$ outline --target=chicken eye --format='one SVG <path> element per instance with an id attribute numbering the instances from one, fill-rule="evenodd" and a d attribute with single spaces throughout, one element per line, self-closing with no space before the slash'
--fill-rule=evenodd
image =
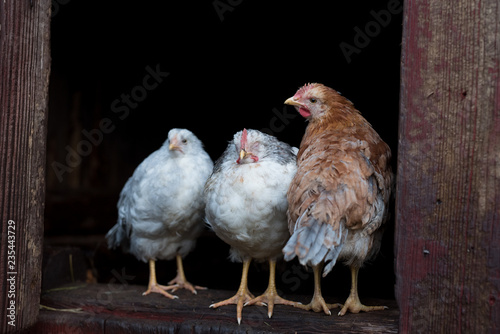
<path id="1" fill-rule="evenodd" d="M 314 98 L 310 98 L 309 101 L 312 103 L 316 103 L 317 101 L 318 100 Z"/>
<path id="2" fill-rule="evenodd" d="M 187 142 L 187 139 L 183 139 L 182 142 L 184 144 L 188 143 Z"/>

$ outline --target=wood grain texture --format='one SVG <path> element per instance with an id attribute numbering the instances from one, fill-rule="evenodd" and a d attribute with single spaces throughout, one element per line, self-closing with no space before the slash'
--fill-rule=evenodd
<path id="1" fill-rule="evenodd" d="M 50 63 L 49 38 L 50 12 L 51 2 L 47 0 L 33 1 L 8 1 L 0 1 L 0 180 L 0 214 L 2 225 L 0 256 L 0 300 L 1 332 L 19 331 L 35 323 L 38 314 L 41 277 L 44 196 L 45 192 L 45 151 L 48 83 Z M 6 309 L 15 301 L 15 326 L 9 325 L 7 315 L 13 314 Z M 15 238 L 8 239 L 8 220 L 15 221 Z M 9 263 L 8 252 L 15 250 L 15 264 Z M 15 284 L 5 284 L 10 277 L 15 277 Z"/>
<path id="2" fill-rule="evenodd" d="M 468 0 L 414 1 L 405 2 L 403 34 L 401 104 L 397 187 L 396 268 L 396 296 L 401 309 L 400 332 L 425 333 L 447 332 L 452 333 L 496 333 L 500 331 L 500 75 L 499 67 L 500 57 L 500 4 L 497 0 L 477 1 Z"/>
<path id="3" fill-rule="evenodd" d="M 366 300 L 367 303 L 382 304 L 389 306 L 388 310 L 366 313 L 350 314 L 340 317 L 336 315 L 328 316 L 322 313 L 310 312 L 284 305 L 276 305 L 271 319 L 267 315 L 267 307 L 253 306 L 244 307 L 241 326 L 236 323 L 236 305 L 225 306 L 211 310 L 208 305 L 232 296 L 235 291 L 207 290 L 199 291 L 197 296 L 186 290 L 176 291 L 179 299 L 174 300 L 168 299 L 158 294 L 142 296 L 146 287 L 126 284 L 74 284 L 42 293 L 42 305 L 58 309 L 82 309 L 77 313 L 59 311 L 41 310 L 38 323 L 31 329 L 30 333 L 397 333 L 397 321 L 399 313 L 395 301 Z M 298 300 L 305 302 L 310 301 L 310 296 L 300 296 Z M 289 298 L 298 296 L 284 296 Z"/>

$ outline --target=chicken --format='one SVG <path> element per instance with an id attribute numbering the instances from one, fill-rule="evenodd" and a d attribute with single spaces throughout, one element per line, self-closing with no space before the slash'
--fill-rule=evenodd
<path id="1" fill-rule="evenodd" d="M 357 282 L 358 272 L 363 263 L 376 255 L 380 248 L 383 227 L 388 215 L 388 204 L 393 184 L 393 176 L 390 165 L 391 152 L 388 146 L 354 107 L 352 103 L 334 90 L 321 84 L 314 83 L 306 85 L 299 89 L 294 96 L 286 100 L 286 104 L 293 105 L 309 122 L 297 156 L 298 169 L 287 194 L 289 204 L 288 221 L 291 236 L 283 250 L 287 262 L 297 257 L 301 264 L 313 267 L 315 279 L 315 288 L 312 301 L 307 305 L 294 305 L 306 309 L 331 314 L 330 309 L 340 305 L 326 304 L 321 294 L 320 273 L 324 267 L 323 278 L 331 271 L 337 260 L 343 261 L 351 270 L 351 292 L 338 315 L 343 315 L 348 311 L 355 313 L 362 311 L 383 310 L 385 306 L 365 306 L 360 302 L 357 290 Z"/>
<path id="2" fill-rule="evenodd" d="M 244 263 L 241 281 L 238 291 L 232 298 L 210 305 L 211 309 L 232 304 L 237 304 L 237 322 L 241 323 L 243 306 L 253 304 L 268 305 L 268 316 L 272 317 L 274 304 L 294 304 L 282 298 L 277 293 L 275 283 L 275 270 L 276 260 L 282 256 L 282 249 L 289 237 L 286 214 L 287 206 L 286 192 L 296 171 L 296 157 L 297 149 L 279 141 L 274 137 L 255 130 L 244 130 L 236 133 L 223 154 L 216 163 L 214 170 L 205 187 L 206 207 L 206 220 L 218 237 L 231 246 L 230 255 L 231 260 Z M 269 262 L 270 270 L 268 289 L 261 295 L 255 298 L 249 291 L 247 285 L 247 278 L 249 266 L 252 259 Z"/>
<path id="3" fill-rule="evenodd" d="M 203 198 L 204 185 L 213 169 L 213 162 L 203 148 L 202 142 L 191 132 L 185 129 L 171 129 L 168 134 L 168 138 L 160 148 L 145 159 L 137 168 L 127 182 L 121 192 L 118 204 L 118 221 L 106 235 L 108 246 L 113 249 L 122 244 L 124 250 L 132 254 L 142 261 L 149 262 L 150 273 L 148 289 L 142 294 L 146 295 L 152 292 L 161 294 L 172 299 L 177 297 L 167 292 L 169 290 L 175 291 L 181 287 L 197 293 L 196 289 L 204 289 L 187 282 L 184 272 L 182 259 L 195 247 L 196 240 L 204 228 L 203 217 L 205 205 Z M 165 286 L 157 284 L 155 264 L 156 259 L 170 260 L 175 257 L 177 261 L 177 276 Z"/>

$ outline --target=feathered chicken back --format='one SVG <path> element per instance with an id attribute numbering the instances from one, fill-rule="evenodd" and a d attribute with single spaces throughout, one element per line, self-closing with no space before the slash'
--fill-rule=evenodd
<path id="1" fill-rule="evenodd" d="M 287 194 L 289 204 L 288 217 L 291 238 L 284 249 L 285 259 L 289 260 L 297 256 L 302 264 L 317 265 L 322 261 L 331 262 L 325 267 L 324 276 L 330 271 L 338 257 L 351 264 L 358 261 L 359 266 L 380 247 L 373 244 L 381 238 L 374 238 L 373 233 L 385 222 L 393 179 L 390 164 L 391 152 L 388 146 L 354 107 L 352 103 L 334 90 L 321 84 L 309 84 L 300 89 L 295 95 L 286 102 L 295 106 L 301 114 L 309 120 L 309 124 L 302 140 L 297 158 L 298 169 Z M 357 243 L 352 247 L 344 247 L 349 243 Z"/>

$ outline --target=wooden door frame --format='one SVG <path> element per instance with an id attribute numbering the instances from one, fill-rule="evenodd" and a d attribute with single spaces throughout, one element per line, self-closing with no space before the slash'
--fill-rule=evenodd
<path id="1" fill-rule="evenodd" d="M 439 2 L 407 0 L 404 5 L 397 187 L 395 248 L 396 258 L 396 297 L 400 307 L 400 332 L 498 332 L 500 325 L 500 245 L 500 181 L 500 54 L 500 7 L 497 0 L 448 0 Z M 48 88 L 50 68 L 50 0 L 0 1 L 0 132 L 0 170 L 2 233 L 0 264 L 2 332 L 27 328 L 36 322 L 39 307 L 43 238 L 43 215 L 45 192 L 45 166 Z M 15 304 L 14 329 L 7 321 L 11 302 Z M 10 270 L 11 260 L 9 250 L 14 250 L 14 265 Z M 15 231 L 14 238 L 9 240 L 9 230 Z"/>
<path id="2" fill-rule="evenodd" d="M 400 307 L 400 333 L 434 333 L 438 332 L 461 333 L 499 332 L 500 322 L 500 153 L 500 23 L 500 6 L 498 1 L 449 0 L 441 1 L 406 1 L 404 10 L 401 76 L 395 246 L 396 256 L 396 298 Z"/>
<path id="3" fill-rule="evenodd" d="M 18 1 L 8 0 L 0 2 L 0 149 L 1 156 L 0 165 L 0 216 L 2 220 L 2 233 L 0 255 L 0 275 L 1 287 L 0 300 L 1 332 L 14 332 L 27 328 L 35 323 L 38 315 L 41 283 L 41 271 L 43 247 L 43 217 L 45 197 L 45 166 L 48 90 L 50 67 L 50 16 L 51 0 Z"/>

